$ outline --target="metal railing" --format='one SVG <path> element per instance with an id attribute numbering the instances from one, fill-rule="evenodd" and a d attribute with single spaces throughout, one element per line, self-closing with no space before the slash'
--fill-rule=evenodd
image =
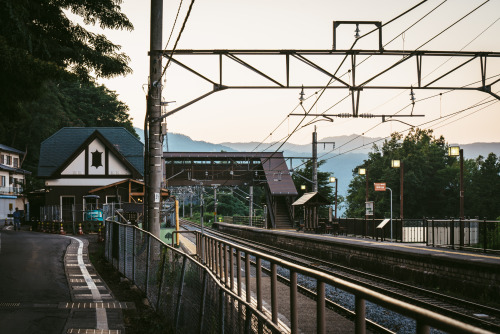
<path id="1" fill-rule="evenodd" d="M 417 333 L 429 333 L 431 328 L 437 329 L 453 333 L 490 333 L 483 330 L 392 298 L 336 277 L 314 270 L 305 268 L 287 261 L 225 241 L 221 239 L 196 232 L 197 255 L 210 271 L 228 289 L 237 293 L 238 297 L 243 298 L 250 304 L 255 296 L 255 303 L 258 311 L 267 314 L 276 326 L 283 317 L 288 319 L 291 333 L 305 332 L 299 323 L 299 310 L 301 306 L 298 302 L 298 281 L 314 282 L 316 295 L 316 314 L 306 314 L 311 319 L 316 320 L 315 333 L 326 333 L 326 296 L 337 293 L 338 289 L 354 295 L 355 333 L 366 333 L 366 325 L 367 301 L 415 320 L 416 324 L 415 328 Z M 264 308 L 263 269 L 269 271 L 270 296 L 266 301 L 269 309 Z M 278 272 L 288 277 L 289 283 L 288 291 L 281 290 L 278 296 Z M 280 307 L 283 300 L 289 308 L 286 315 L 287 307 Z M 310 307 L 307 312 L 312 312 Z"/>
<path id="2" fill-rule="evenodd" d="M 223 216 L 222 220 L 225 223 L 241 225 L 250 226 L 250 217 L 248 216 Z M 265 226 L 265 221 L 264 217 L 259 216 L 255 216 L 253 217 L 252 218 L 252 226 L 255 227 L 264 228 Z"/>
<path id="3" fill-rule="evenodd" d="M 163 330 L 184 333 L 277 333 L 283 332 L 272 321 L 248 302 L 226 287 L 204 266 L 190 256 L 185 254 L 174 248 L 165 244 L 149 233 L 135 226 L 106 221 L 106 232 L 105 255 L 108 261 L 142 290 L 157 313 L 166 318 L 171 327 Z"/>
<path id="4" fill-rule="evenodd" d="M 0 194 L 21 194 L 23 191 L 23 187 L 17 186 L 19 187 L 0 187 Z"/>

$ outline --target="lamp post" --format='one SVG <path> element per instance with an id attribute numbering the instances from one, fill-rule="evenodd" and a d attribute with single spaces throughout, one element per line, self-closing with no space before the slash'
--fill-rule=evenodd
<path id="1" fill-rule="evenodd" d="M 449 147 L 448 148 L 448 155 L 454 157 L 459 156 L 460 162 L 460 218 L 464 220 L 464 182 L 463 177 L 464 179 L 463 154 L 463 149 L 462 149 L 458 146 L 451 146 Z"/>
<path id="2" fill-rule="evenodd" d="M 358 170 L 358 174 L 361 175 L 365 175 L 365 205 L 368 201 L 368 173 L 366 168 L 359 168 Z M 368 218 L 366 214 L 365 215 L 365 219 L 367 219 Z"/>
<path id="3" fill-rule="evenodd" d="M 394 168 L 400 168 L 400 219 L 403 220 L 403 206 L 404 186 L 404 162 L 400 160 L 391 160 L 391 167 Z"/>
<path id="4" fill-rule="evenodd" d="M 337 197 L 338 183 L 338 179 L 335 177 L 330 177 L 330 181 L 331 183 L 335 183 L 335 212 L 334 217 L 336 221 L 337 215 Z"/>

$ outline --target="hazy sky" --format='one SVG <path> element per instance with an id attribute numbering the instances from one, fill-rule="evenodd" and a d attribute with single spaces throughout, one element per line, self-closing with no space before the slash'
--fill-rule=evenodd
<path id="1" fill-rule="evenodd" d="M 385 23 L 421 1 L 379 0 L 342 1 L 338 0 L 196 0 L 177 49 L 332 49 L 332 21 L 348 20 L 381 21 Z M 255 90 L 228 90 L 216 93 L 168 118 L 168 132 L 182 133 L 194 139 L 212 142 L 273 141 L 280 140 L 294 129 L 302 117 L 286 117 L 297 106 L 300 90 L 285 89 Z M 490 103 L 465 111 L 452 118 L 439 118 L 470 107 L 479 102 L 494 101 L 493 97 L 485 93 L 470 91 L 457 91 L 439 95 L 440 91 L 415 90 L 416 99 L 414 114 L 424 114 L 425 117 L 400 119 L 415 126 L 428 122 L 423 128 L 435 128 L 435 134 L 442 135 L 451 143 L 460 143 L 500 141 L 500 103 Z M 122 9 L 135 26 L 135 31 L 105 31 L 106 35 L 129 55 L 134 73 L 129 76 L 100 81 L 119 94 L 119 98 L 129 105 L 135 126 L 143 128 L 146 103 L 145 94 L 149 67 L 148 59 L 149 39 L 150 0 L 123 0 Z M 414 50 L 470 11 L 484 2 L 484 0 L 430 0 L 409 14 L 383 28 L 383 44 L 387 43 L 437 6 L 443 4 L 419 23 L 384 48 L 388 50 Z M 421 50 L 482 51 L 500 52 L 500 0 L 491 0 L 459 23 L 424 46 Z M 405 130 L 409 126 L 396 122 L 381 123 L 381 118 L 365 119 L 336 119 L 332 122 L 316 122 L 319 138 L 338 135 L 363 134 L 370 136 L 388 136 L 391 132 Z M 163 93 L 164 101 L 177 101 L 166 110 L 175 108 L 211 90 L 212 86 L 173 63 L 167 70 Z M 360 113 L 387 114 L 410 114 L 411 108 L 402 109 L 410 103 L 409 90 L 372 90 L 361 93 Z M 350 98 L 339 103 L 348 93 L 346 89 L 326 91 L 313 109 L 312 113 L 321 113 L 330 108 L 329 113 L 352 113 Z M 415 59 L 410 59 L 404 66 L 376 80 L 378 85 L 417 84 Z M 269 83 L 226 58 L 224 62 L 224 82 L 232 84 Z M 306 65 L 296 61 L 291 63 L 291 85 L 307 84 L 326 85 L 329 77 L 309 69 Z M 443 81 L 443 85 L 463 86 L 480 80 L 480 61 L 474 60 Z M 281 81 L 284 76 L 284 58 L 272 57 L 242 57 L 244 60 Z M 424 58 L 423 75 L 427 81 L 439 77 L 464 60 L 458 59 L 441 58 L 437 59 Z M 217 58 L 187 56 L 178 58 L 215 81 L 219 79 Z M 357 68 L 357 83 L 401 58 L 379 58 L 368 60 Z M 164 0 L 163 46 L 167 42 L 179 4 L 178 0 Z M 338 31 L 338 49 L 348 49 L 354 40 L 354 26 L 343 26 Z M 301 129 L 290 138 L 291 143 L 310 144 L 313 124 Z M 309 57 L 333 73 L 340 64 L 341 57 Z M 487 65 L 487 75 L 491 82 L 500 78 L 500 59 L 489 58 Z M 191 0 L 184 0 L 168 50 L 172 48 Z M 374 38 L 361 39 L 355 48 L 376 50 L 378 41 Z M 306 90 L 305 108 L 309 109 L 318 95 L 314 90 Z M 337 74 L 347 81 L 351 80 L 344 65 Z M 368 32 L 372 27 L 360 26 L 361 34 Z M 493 86 L 494 93 L 500 91 L 500 82 Z"/>

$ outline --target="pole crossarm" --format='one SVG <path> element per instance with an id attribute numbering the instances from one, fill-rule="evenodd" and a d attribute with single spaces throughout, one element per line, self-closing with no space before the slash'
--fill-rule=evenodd
<path id="1" fill-rule="evenodd" d="M 374 50 L 349 49 L 345 50 L 329 49 L 325 50 L 315 49 L 306 50 L 302 49 L 202 49 L 196 50 L 156 50 L 163 56 L 212 85 L 214 90 L 190 102 L 186 105 L 169 112 L 167 116 L 217 91 L 224 89 L 303 89 L 348 89 L 352 96 L 353 116 L 357 118 L 359 111 L 359 102 L 362 91 L 368 89 L 377 89 L 406 90 L 410 89 L 429 90 L 457 90 L 485 92 L 500 100 L 500 96 L 492 92 L 492 86 L 499 83 L 500 79 L 488 81 L 486 66 L 488 58 L 500 58 L 500 52 L 466 51 L 393 50 L 386 50 L 382 49 Z M 224 82 L 224 70 L 228 71 L 223 66 L 223 58 L 227 58 L 246 69 L 257 74 L 270 83 L 241 84 Z M 463 58 L 464 61 L 447 71 L 429 79 L 425 83 L 422 75 L 424 68 L 425 60 L 432 57 Z M 289 80 L 293 77 L 296 81 L 301 82 L 298 73 L 292 77 L 292 60 L 306 64 L 309 69 L 322 74 L 333 80 L 326 87 L 324 83 L 312 84 L 291 84 Z M 182 62 L 180 58 L 189 56 L 206 57 L 214 56 L 219 58 L 218 65 L 209 65 L 218 67 L 219 78 L 215 80 Z M 462 84 L 455 81 L 451 84 L 437 86 L 433 85 L 475 61 L 479 63 L 477 67 L 478 74 L 481 79 L 476 85 Z M 252 56 L 253 62 L 258 55 L 260 60 L 265 60 L 269 57 L 283 57 L 283 77 L 276 78 L 253 65 L 244 56 Z M 380 57 L 390 57 L 395 58 L 394 64 L 387 66 L 382 66 L 381 70 L 367 76 L 357 84 L 356 80 L 365 68 L 373 70 L 374 66 L 362 68 L 356 62 L 357 58 L 372 56 L 376 62 Z M 377 79 L 382 77 L 388 82 L 393 81 L 389 73 L 407 63 L 411 58 L 415 58 L 416 62 L 415 70 L 411 70 L 413 75 L 406 75 L 408 83 L 394 85 L 390 84 L 372 84 Z M 318 62 L 322 57 L 328 57 L 328 64 L 335 64 L 335 60 L 339 60 L 337 64 L 342 64 L 344 56 L 350 56 L 351 60 L 350 70 L 352 77 L 351 83 L 337 75 L 338 70 L 334 72 L 328 70 Z M 500 74 L 500 73 L 491 73 L 489 77 Z M 416 86 L 413 86 L 412 80 L 416 81 Z"/>

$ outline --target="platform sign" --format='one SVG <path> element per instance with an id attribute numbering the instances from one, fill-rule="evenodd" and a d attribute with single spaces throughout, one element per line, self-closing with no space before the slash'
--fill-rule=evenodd
<path id="1" fill-rule="evenodd" d="M 373 215 L 374 209 L 374 202 L 372 201 L 368 201 L 370 202 L 365 202 L 365 206 L 366 210 L 365 215 Z"/>
<path id="2" fill-rule="evenodd" d="M 386 191 L 386 183 L 374 183 L 374 190 L 377 191 Z"/>

